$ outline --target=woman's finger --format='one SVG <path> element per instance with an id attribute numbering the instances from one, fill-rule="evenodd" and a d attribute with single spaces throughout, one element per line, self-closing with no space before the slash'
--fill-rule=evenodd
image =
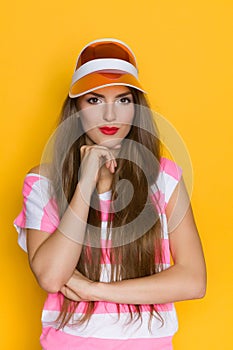
<path id="1" fill-rule="evenodd" d="M 115 172 L 115 168 L 117 165 L 116 160 L 114 159 L 109 159 L 111 160 L 107 160 L 105 163 L 105 165 L 109 170 L 109 171 L 113 173 Z"/>
<path id="2" fill-rule="evenodd" d="M 61 291 L 62 294 L 67 298 L 74 301 L 81 301 L 82 299 L 68 287 L 67 286 L 63 286 L 60 291 Z"/>
<path id="3" fill-rule="evenodd" d="M 113 159 L 111 162 L 111 168 L 110 168 L 112 173 L 116 172 L 115 171 L 115 163 Z"/>
<path id="4" fill-rule="evenodd" d="M 88 146 L 86 145 L 84 145 L 80 147 L 80 152 L 81 160 L 84 158 L 86 150 Z"/>

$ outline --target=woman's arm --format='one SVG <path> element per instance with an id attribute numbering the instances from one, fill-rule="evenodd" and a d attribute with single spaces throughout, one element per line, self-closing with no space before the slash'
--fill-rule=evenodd
<path id="1" fill-rule="evenodd" d="M 79 183 L 68 208 L 64 214 L 57 229 L 52 234 L 34 229 L 27 229 L 27 247 L 30 266 L 40 286 L 45 290 L 52 293 L 59 291 L 61 287 L 65 284 L 72 274 L 76 266 L 80 256 L 82 248 L 82 244 L 86 228 L 86 224 L 89 210 L 89 205 L 91 193 L 89 193 L 87 188 L 81 190 L 82 184 Z M 85 201 L 81 194 L 85 192 Z M 36 173 L 36 169 L 32 172 Z"/>
<path id="2" fill-rule="evenodd" d="M 107 173 L 108 177 L 115 172 L 116 162 L 113 151 L 105 147 L 96 145 L 86 145 L 81 147 L 81 175 L 72 199 L 57 228 L 52 234 L 34 229 L 27 229 L 27 247 L 30 266 L 40 286 L 47 291 L 53 293 L 58 292 L 71 277 L 77 265 L 81 253 L 83 240 L 85 235 L 88 216 L 91 197 L 94 189 L 100 185 L 102 173 Z M 46 176 L 43 167 L 35 167 L 29 172 L 38 173 Z"/>
<path id="3" fill-rule="evenodd" d="M 110 302 L 122 303 L 145 304 L 163 303 L 179 301 L 189 299 L 201 298 L 205 295 L 206 285 L 206 271 L 204 258 L 201 244 L 186 190 L 183 181 L 179 182 L 166 208 L 166 213 L 168 220 L 169 233 L 170 244 L 174 265 L 167 269 L 157 274 L 146 277 L 108 283 L 91 283 L 90 281 L 84 280 L 80 274 L 74 274 L 68 282 L 67 287 L 86 300 L 102 300 Z"/>

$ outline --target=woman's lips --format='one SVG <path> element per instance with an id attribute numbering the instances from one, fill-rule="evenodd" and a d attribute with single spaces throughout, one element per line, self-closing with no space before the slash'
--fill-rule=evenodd
<path id="1" fill-rule="evenodd" d="M 114 135 L 119 129 L 120 128 L 114 127 L 100 127 L 99 129 L 103 134 L 108 135 Z"/>

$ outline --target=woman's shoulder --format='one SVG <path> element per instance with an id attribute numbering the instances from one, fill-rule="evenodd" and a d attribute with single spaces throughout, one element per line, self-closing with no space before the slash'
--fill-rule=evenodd
<path id="1" fill-rule="evenodd" d="M 182 168 L 174 161 L 170 159 L 165 157 L 161 157 L 160 162 L 160 171 L 166 173 L 166 174 L 171 176 L 177 179 L 177 180 L 180 179 L 180 178 L 182 174 Z"/>
<path id="2" fill-rule="evenodd" d="M 46 163 L 42 164 L 40 164 L 33 167 L 27 172 L 26 177 L 29 178 L 27 177 L 35 176 L 48 179 L 49 181 L 50 179 L 50 164 Z"/>
<path id="3" fill-rule="evenodd" d="M 52 183 L 52 182 L 49 170 L 50 169 L 49 164 L 41 164 L 33 167 L 27 172 L 24 178 L 23 187 L 23 193 L 26 197 L 30 196 L 30 198 L 34 197 L 38 197 L 39 198 L 43 194 L 43 198 L 47 198 L 47 195 L 50 196 L 52 192 L 51 192 L 53 188 Z"/>

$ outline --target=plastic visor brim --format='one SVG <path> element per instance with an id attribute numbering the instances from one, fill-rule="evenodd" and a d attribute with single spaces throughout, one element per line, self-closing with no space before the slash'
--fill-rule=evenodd
<path id="1" fill-rule="evenodd" d="M 146 94 L 148 93 L 140 87 L 125 83 L 108 83 L 103 85 L 97 86 L 88 90 L 82 91 L 84 92 L 74 94 L 70 92 L 69 91 L 69 96 L 70 98 L 74 98 L 79 97 L 95 90 L 109 86 L 126 86 L 137 89 L 138 90 Z"/>

